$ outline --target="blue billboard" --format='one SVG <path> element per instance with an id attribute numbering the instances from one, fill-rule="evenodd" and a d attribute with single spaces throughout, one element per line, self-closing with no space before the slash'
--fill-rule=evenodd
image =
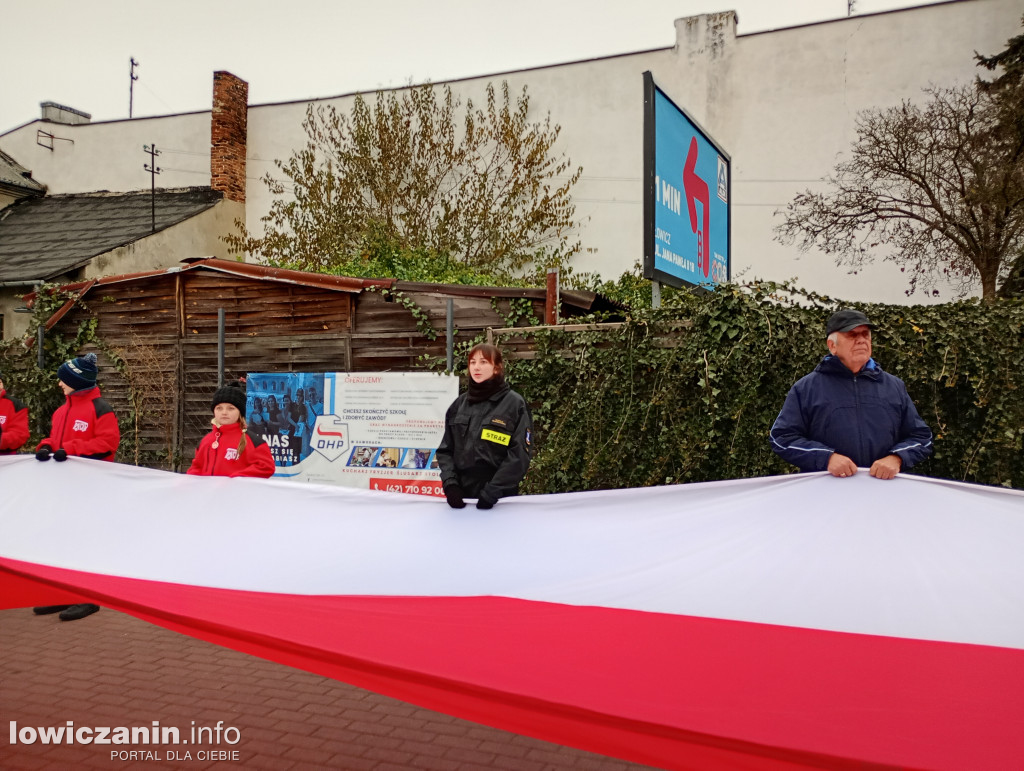
<path id="1" fill-rule="evenodd" d="M 644 277 L 672 286 L 692 285 L 710 289 L 731 277 L 730 246 L 730 157 L 691 118 L 655 85 L 650 72 L 645 72 L 644 163 Z"/>

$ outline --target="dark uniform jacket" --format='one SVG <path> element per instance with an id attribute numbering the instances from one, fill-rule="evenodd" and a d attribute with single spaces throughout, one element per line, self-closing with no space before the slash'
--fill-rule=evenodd
<path id="1" fill-rule="evenodd" d="M 472 403 L 468 402 L 468 393 L 461 394 L 446 411 L 444 436 L 435 456 L 441 471 L 442 485 L 457 483 L 463 490 L 466 497 L 477 498 L 484 492 L 493 501 L 516 493 L 529 465 L 532 418 L 524 400 L 519 394 L 506 387 L 483 401 Z"/>
<path id="2" fill-rule="evenodd" d="M 859 373 L 852 373 L 837 357 L 829 355 L 808 375 L 800 379 L 790 390 L 770 433 L 770 445 L 777 454 L 803 471 L 827 470 L 830 457 L 834 451 L 848 457 L 859 467 L 869 468 L 876 460 L 891 454 L 899 455 L 906 470 L 930 455 L 932 448 L 932 432 L 920 417 L 901 379 L 885 372 L 872 358 Z"/>

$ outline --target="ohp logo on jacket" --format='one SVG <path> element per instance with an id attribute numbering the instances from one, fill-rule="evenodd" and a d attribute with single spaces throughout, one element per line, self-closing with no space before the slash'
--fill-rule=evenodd
<path id="1" fill-rule="evenodd" d="M 76 419 L 72 429 L 74 431 L 84 432 L 89 430 L 89 425 L 85 420 Z"/>
<path id="2" fill-rule="evenodd" d="M 315 424 L 310 442 L 310 446 L 315 450 L 326 457 L 329 461 L 333 462 L 346 453 L 349 447 L 349 429 L 348 424 L 344 422 L 336 415 L 331 414 L 318 416 Z"/>

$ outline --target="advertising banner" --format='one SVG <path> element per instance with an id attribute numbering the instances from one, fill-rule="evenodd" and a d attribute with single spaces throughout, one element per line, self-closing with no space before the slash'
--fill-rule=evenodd
<path id="1" fill-rule="evenodd" d="M 645 95 L 644 152 L 645 196 L 645 246 L 644 277 L 673 286 L 693 285 L 709 289 L 730 279 L 730 157 L 691 117 L 656 86 L 650 73 L 644 75 Z"/>
<path id="2" fill-rule="evenodd" d="M 274 477 L 407 493 L 443 496 L 435 452 L 443 436 L 445 411 L 458 395 L 458 377 L 431 373 L 340 373 L 249 373 L 247 380 L 247 414 L 250 434 L 261 436 L 270 448 L 277 467 Z"/>

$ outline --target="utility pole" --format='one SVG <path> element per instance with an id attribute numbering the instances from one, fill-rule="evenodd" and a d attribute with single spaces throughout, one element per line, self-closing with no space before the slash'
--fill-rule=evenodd
<path id="1" fill-rule="evenodd" d="M 144 165 L 144 169 L 150 173 L 151 177 L 151 204 L 152 232 L 155 232 L 155 176 L 161 172 L 160 168 L 156 166 L 155 158 L 161 154 L 157 149 L 155 144 L 151 145 L 144 145 L 144 151 L 150 155 L 151 159 L 150 163 Z"/>
<path id="2" fill-rule="evenodd" d="M 134 82 L 138 79 L 138 75 L 135 74 L 135 69 L 139 63 L 132 57 L 130 57 L 130 85 L 129 108 L 129 119 L 133 118 L 133 98 Z"/>

